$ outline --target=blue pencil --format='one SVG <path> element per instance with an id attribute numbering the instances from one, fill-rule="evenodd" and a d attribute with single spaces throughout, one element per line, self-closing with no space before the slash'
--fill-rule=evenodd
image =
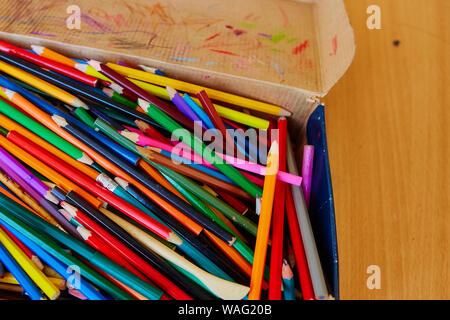
<path id="1" fill-rule="evenodd" d="M 45 300 L 45 298 L 37 287 L 28 275 L 23 270 L 14 259 L 3 245 L 0 242 L 0 260 L 11 273 L 29 297 L 33 300 Z"/>
<path id="2" fill-rule="evenodd" d="M 56 259 L 32 241 L 10 226 L 4 222 L 0 223 L 13 234 L 32 251 L 44 261 L 48 265 L 53 269 L 67 281 L 67 283 L 74 285 L 75 278 L 72 273 L 68 273 L 68 267 Z M 79 279 L 79 288 L 77 285 L 76 289 L 85 296 L 88 300 L 106 300 L 106 298 L 96 290 L 86 281 L 80 276 Z"/>
<path id="3" fill-rule="evenodd" d="M 1 279 L 4 275 L 5 269 L 2 262 L 0 260 L 0 277 Z"/>
<path id="4" fill-rule="evenodd" d="M 194 112 L 201 120 L 204 125 L 205 125 L 207 129 L 215 129 L 215 128 L 208 116 L 204 111 L 188 94 L 183 94 L 183 99 Z"/>

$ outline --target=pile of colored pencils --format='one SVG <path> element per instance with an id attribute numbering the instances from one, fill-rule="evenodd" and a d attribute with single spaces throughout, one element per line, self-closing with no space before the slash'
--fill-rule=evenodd
<path id="1" fill-rule="evenodd" d="M 314 147 L 304 145 L 303 160 L 297 163 L 289 138 L 286 118 L 291 114 L 278 106 L 170 78 L 160 71 L 148 66 L 130 67 L 126 64 L 73 59 L 46 48 L 34 45 L 28 50 L 0 41 L 0 298 L 38 299 L 82 299 L 95 300 L 114 299 L 163 300 L 178 299 L 258 299 L 287 300 L 328 298 L 328 293 L 308 214 L 314 159 Z M 254 139 L 249 138 L 248 132 L 254 132 Z M 303 179 L 298 173 L 297 166 L 302 170 Z"/>

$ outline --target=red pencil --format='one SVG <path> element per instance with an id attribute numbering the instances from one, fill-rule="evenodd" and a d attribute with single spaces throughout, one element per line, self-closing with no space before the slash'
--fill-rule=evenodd
<path id="1" fill-rule="evenodd" d="M 107 245 L 103 240 L 89 230 L 83 227 L 77 227 L 77 230 L 81 237 L 91 246 L 109 258 L 113 261 L 125 268 L 143 280 L 149 282 L 146 277 L 119 254 L 114 250 L 112 246 Z M 69 221 L 73 217 L 71 213 L 66 209 L 62 209 L 58 211 Z M 77 209 L 73 207 L 75 211 Z M 66 206 L 71 206 L 67 204 Z"/>
<path id="2" fill-rule="evenodd" d="M 194 130 L 193 121 L 188 118 L 181 113 L 177 108 L 158 98 L 150 94 L 146 91 L 135 84 L 123 76 L 110 68 L 104 64 L 94 60 L 89 60 L 88 62 L 94 69 L 112 80 L 122 87 L 127 89 L 140 98 L 145 100 L 153 104 L 162 111 L 168 115 L 180 124 L 186 127 L 192 131 Z"/>
<path id="3" fill-rule="evenodd" d="M 299 276 L 301 288 L 304 300 L 314 300 L 315 296 L 313 288 L 310 274 L 306 256 L 302 239 L 301 234 L 300 228 L 298 222 L 293 198 L 290 186 L 286 190 L 286 214 L 291 238 L 291 242 L 293 247 L 296 260 L 296 265 Z"/>
<path id="4" fill-rule="evenodd" d="M 233 139 L 228 132 L 224 123 L 222 119 L 217 112 L 212 102 L 204 89 L 196 94 L 196 96 L 199 100 L 202 105 L 204 110 L 212 122 L 216 129 L 220 131 L 222 135 L 222 139 L 226 139 L 222 145 L 224 149 L 223 149 L 222 153 L 226 153 L 229 154 L 234 155 L 235 146 Z M 242 160 L 242 154 L 241 157 Z"/>
<path id="5" fill-rule="evenodd" d="M 78 221 L 87 228 L 96 233 L 108 245 L 115 249 L 124 258 L 140 270 L 159 287 L 170 295 L 176 299 L 193 299 L 185 293 L 162 274 L 155 269 L 137 254 L 130 249 L 116 238 L 82 212 L 75 207 L 61 200 L 61 206 L 68 212 Z"/>
<path id="6" fill-rule="evenodd" d="M 167 241 L 177 244 L 181 244 L 181 239 L 171 230 L 162 224 L 148 216 L 148 215 L 141 211 L 100 185 L 80 171 L 55 156 L 46 150 L 20 134 L 12 130 L 8 134 L 7 138 L 42 161 L 84 188 L 102 199 L 117 209 L 144 226 Z"/>
<path id="7" fill-rule="evenodd" d="M 282 277 L 281 273 L 282 269 L 283 243 L 284 220 L 285 208 L 285 200 L 286 184 L 279 180 L 277 180 L 275 189 L 278 191 L 274 201 L 272 228 L 272 244 L 270 264 L 270 272 L 269 291 L 268 300 L 281 300 L 281 287 Z M 286 147 L 287 125 L 287 119 L 283 117 L 278 120 L 279 161 L 279 170 L 284 171 L 286 170 Z"/>
<path id="8" fill-rule="evenodd" d="M 44 57 L 7 43 L 0 40 L 0 51 L 4 52 L 28 61 L 35 64 L 47 69 L 51 70 L 63 75 L 84 83 L 90 86 L 95 87 L 97 83 L 97 78 L 88 75 L 72 67 L 66 65 Z"/>
<path id="9" fill-rule="evenodd" d="M 226 192 L 222 190 L 216 189 L 215 192 L 226 202 L 232 207 L 243 215 L 247 214 L 248 208 L 244 203 L 230 195 Z"/>

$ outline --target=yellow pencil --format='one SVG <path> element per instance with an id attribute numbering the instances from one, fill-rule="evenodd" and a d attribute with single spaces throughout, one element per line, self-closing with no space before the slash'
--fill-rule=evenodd
<path id="1" fill-rule="evenodd" d="M 269 234 L 271 222 L 273 203 L 277 173 L 278 173 L 279 163 L 279 156 L 278 143 L 274 141 L 270 149 L 267 162 L 266 173 L 263 190 L 262 200 L 259 220 L 256 241 L 254 256 L 248 300 L 260 300 L 261 287 L 265 265 Z"/>
<path id="2" fill-rule="evenodd" d="M 18 79 L 58 99 L 74 107 L 80 107 L 88 109 L 88 106 L 82 101 L 78 98 L 68 92 L 33 75 L 32 75 L 27 72 L 15 67 L 8 64 L 0 60 L 0 70 L 8 74 L 13 77 Z"/>
<path id="3" fill-rule="evenodd" d="M 47 276 L 48 280 L 61 290 L 65 290 L 67 288 L 66 283 L 64 279 L 51 276 Z M 4 276 L 0 279 L 0 283 L 11 284 L 20 285 L 20 284 L 17 280 L 11 273 L 7 272 L 5 272 Z"/>
<path id="4" fill-rule="evenodd" d="M 37 267 L 25 254 L 4 231 L 0 228 L 0 241 L 5 247 L 21 267 L 44 293 L 49 299 L 54 300 L 58 298 L 60 294 L 60 290 L 58 288 L 52 281 L 48 279 L 42 271 L 37 268 Z"/>
<path id="5" fill-rule="evenodd" d="M 125 76 L 162 86 L 169 86 L 177 90 L 196 94 L 204 89 L 212 100 L 217 100 L 246 108 L 278 116 L 283 116 L 287 117 L 291 115 L 290 112 L 278 106 L 228 93 L 213 89 L 208 88 L 174 79 L 149 73 L 145 71 L 135 69 L 122 66 L 112 63 L 107 63 L 107 66 Z"/>
<path id="6" fill-rule="evenodd" d="M 249 126 L 254 128 L 267 130 L 270 121 L 254 116 L 229 108 L 217 104 L 213 104 L 213 105 L 220 116 L 226 119 Z M 170 101 L 171 99 L 165 88 L 146 82 L 138 80 L 131 78 L 126 78 L 148 92 L 162 99 L 168 100 Z M 202 108 L 203 108 L 199 100 L 194 97 L 190 97 L 194 102 Z"/>

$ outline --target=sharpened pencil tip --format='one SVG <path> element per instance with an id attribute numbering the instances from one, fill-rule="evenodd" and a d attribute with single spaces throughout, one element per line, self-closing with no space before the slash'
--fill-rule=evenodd
<path id="1" fill-rule="evenodd" d="M 114 179 L 116 183 L 124 189 L 126 189 L 128 187 L 129 183 L 125 180 L 119 177 L 115 177 Z"/>
<path id="2" fill-rule="evenodd" d="M 42 55 L 43 52 L 45 48 L 43 46 L 35 45 L 31 45 L 31 48 L 36 54 L 41 55 Z"/>
<path id="3" fill-rule="evenodd" d="M 177 91 L 169 86 L 166 86 L 166 90 L 169 95 L 170 99 L 172 100 L 177 93 Z"/>
<path id="4" fill-rule="evenodd" d="M 93 67 L 96 71 L 100 72 L 102 70 L 101 66 L 101 62 L 96 60 L 91 59 L 89 60 L 86 59 L 88 64 Z"/>
<path id="5" fill-rule="evenodd" d="M 150 106 L 150 103 L 145 100 L 144 100 L 140 98 L 138 98 L 138 105 L 147 113 L 148 110 Z"/>
<path id="6" fill-rule="evenodd" d="M 281 109 L 279 113 L 279 116 L 288 117 L 289 117 L 293 114 L 289 111 L 284 109 Z"/>
<path id="7" fill-rule="evenodd" d="M 103 91 L 108 97 L 112 97 L 114 93 L 114 92 L 115 91 L 110 88 L 105 87 L 104 89 L 103 87 Z"/>
<path id="8" fill-rule="evenodd" d="M 13 91 L 4 87 L 1 87 L 2 90 L 8 98 L 9 99 L 11 100 L 13 96 L 16 92 Z"/>

